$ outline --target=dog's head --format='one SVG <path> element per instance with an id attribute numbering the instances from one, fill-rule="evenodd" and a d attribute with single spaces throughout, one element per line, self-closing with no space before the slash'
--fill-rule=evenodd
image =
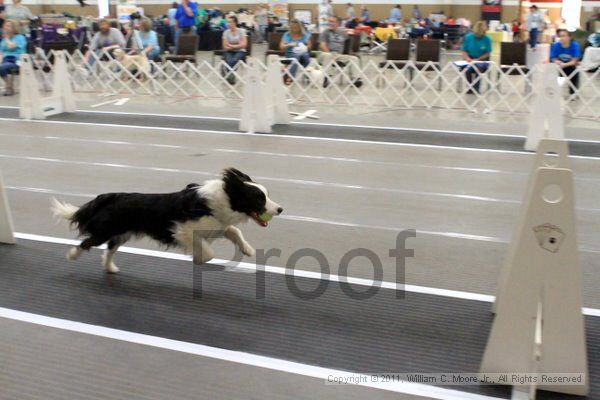
<path id="1" fill-rule="evenodd" d="M 112 56 L 117 60 L 122 61 L 125 56 L 125 51 L 119 48 L 117 48 L 112 51 Z"/>
<path id="2" fill-rule="evenodd" d="M 230 204 L 232 210 L 247 215 L 260 225 L 264 227 L 268 226 L 268 222 L 259 217 L 263 214 L 267 214 L 272 217 L 281 214 L 283 210 L 281 206 L 269 198 L 268 192 L 265 187 L 253 181 L 249 176 L 234 168 L 229 168 L 223 171 L 224 190 L 229 198 Z"/>

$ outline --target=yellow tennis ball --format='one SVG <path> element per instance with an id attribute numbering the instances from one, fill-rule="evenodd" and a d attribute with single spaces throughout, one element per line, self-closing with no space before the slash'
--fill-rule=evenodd
<path id="1" fill-rule="evenodd" d="M 264 214 L 259 215 L 259 219 L 264 222 L 269 222 L 272 218 L 272 216 L 271 215 L 267 213 L 262 213 Z"/>

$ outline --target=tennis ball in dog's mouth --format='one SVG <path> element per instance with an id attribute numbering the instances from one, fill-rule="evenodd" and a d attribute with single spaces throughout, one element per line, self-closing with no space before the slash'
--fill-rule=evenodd
<path id="1" fill-rule="evenodd" d="M 267 213 L 263 213 L 258 216 L 258 217 L 261 221 L 265 222 L 269 222 L 272 218 L 273 217 L 269 214 Z"/>

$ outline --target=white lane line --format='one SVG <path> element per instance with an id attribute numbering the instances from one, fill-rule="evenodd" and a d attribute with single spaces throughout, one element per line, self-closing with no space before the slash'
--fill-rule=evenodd
<path id="1" fill-rule="evenodd" d="M 0 318 L 4 318 L 58 329 L 137 344 L 235 363 L 289 373 L 325 380 L 332 376 L 348 376 L 349 372 L 320 367 L 253 354 L 196 344 L 99 326 L 69 320 L 61 319 L 4 308 L 0 308 Z M 359 386 L 442 400 L 492 400 L 496 398 L 416 383 L 404 382 L 381 382 L 373 383 L 367 375 L 363 375 L 364 379 L 360 379 Z"/>
<path id="2" fill-rule="evenodd" d="M 521 201 L 509 199 L 501 199 L 483 196 L 460 194 L 435 192 L 415 191 L 400 189 L 375 187 L 309 180 L 255 176 L 254 178 L 258 180 L 275 182 L 287 184 L 296 184 L 320 187 L 331 187 L 339 189 L 358 190 L 416 196 L 426 196 L 430 197 L 455 199 L 484 202 L 511 204 L 520 204 Z M 210 178 L 216 178 L 218 174 L 202 171 L 172 168 L 157 167 L 137 166 L 126 164 L 91 162 L 92 161 L 65 160 L 45 157 L 23 156 L 0 154 L 0 158 L 65 164 L 114 168 L 182 174 L 191 174 L 198 175 Z M 580 211 L 591 212 L 600 212 L 600 209 L 590 208 L 581 208 Z"/>
<path id="3" fill-rule="evenodd" d="M 149 147 L 151 147 L 181 149 L 191 148 L 189 147 L 175 145 L 148 143 L 144 143 L 116 140 L 89 139 L 53 136 L 42 136 L 19 134 L 12 134 L 0 133 L 0 137 L 9 137 L 30 139 L 60 141 L 67 141 L 87 143 L 92 143 L 114 145 Z"/>
<path id="4" fill-rule="evenodd" d="M 405 163 L 389 161 L 380 161 L 343 157 L 322 156 L 292 153 L 257 151 L 217 148 L 205 149 L 208 150 L 218 152 L 240 154 L 250 154 L 277 157 L 291 158 L 310 159 L 339 162 L 360 163 L 368 164 L 411 168 L 434 169 L 453 171 L 499 174 L 522 176 L 527 176 L 527 174 L 522 172 L 485 168 L 477 168 Z M 7 137 L 50 140 L 79 142 L 84 143 L 96 143 L 100 144 L 132 146 L 165 148 L 180 149 L 193 149 L 196 147 L 153 143 L 145 143 L 117 140 L 88 139 L 52 136 L 43 136 L 0 133 L 0 137 Z M 575 180 L 588 181 L 600 181 L 598 178 L 584 177 L 575 176 Z"/>
<path id="5" fill-rule="evenodd" d="M 507 137 L 520 138 L 524 139 L 525 135 L 499 134 L 493 133 L 453 130 L 443 130 L 427 128 L 412 128 L 384 126 L 343 124 L 315 122 L 292 122 L 292 124 L 301 125 L 329 126 L 334 127 L 343 127 L 378 130 L 388 130 L 399 131 L 445 133 L 469 135 Z M 200 119 L 224 121 L 239 121 L 240 118 L 190 115 L 180 114 L 164 114 L 141 112 L 102 111 L 98 110 L 85 110 L 76 110 L 76 112 L 101 114 L 124 115 L 135 115 L 161 117 L 193 119 Z M 573 141 L 588 143 L 600 143 L 600 141 L 573 139 L 566 139 L 571 142 Z M 2 108 L 12 108 L 16 109 L 19 107 L 3 107 Z"/>
<path id="6" fill-rule="evenodd" d="M 331 187 L 339 189 L 358 190 L 365 190 L 371 192 L 379 192 L 436 197 L 499 203 L 519 204 L 519 201 L 513 200 L 498 199 L 489 197 L 472 195 L 446 193 L 414 191 L 390 188 L 375 187 L 328 182 L 296 179 L 255 176 L 254 178 L 258 180 L 283 183 L 288 184 L 296 184 L 321 187 Z M 216 178 L 218 174 L 209 172 L 183 169 L 156 167 L 138 166 L 126 164 L 107 163 L 73 160 L 65 160 L 45 157 L 23 156 L 0 154 L 0 158 L 64 164 L 126 169 L 172 173 L 182 174 L 182 173 L 198 175 L 211 178 Z"/>
<path id="7" fill-rule="evenodd" d="M 318 280 L 326 280 L 336 282 L 341 282 L 369 287 L 376 286 L 392 290 L 401 290 L 412 293 L 418 293 L 453 298 L 491 303 L 495 300 L 495 296 L 470 292 L 412 285 L 386 281 L 376 281 L 369 279 L 350 277 L 343 277 L 331 274 L 327 275 L 302 269 L 294 269 L 293 276 Z M 118 252 L 182 261 L 192 261 L 191 256 L 175 253 L 123 246 L 119 248 Z M 244 262 L 232 263 L 228 260 L 214 259 L 209 264 L 221 265 L 238 269 L 253 271 L 263 269 L 267 272 L 287 276 L 288 272 L 285 267 L 269 266 L 257 266 L 256 264 Z M 34 234 L 15 232 L 15 237 L 19 239 L 65 245 L 78 245 L 81 241 L 70 239 L 60 238 Z M 600 317 L 600 309 L 583 307 L 582 311 L 584 315 Z"/>
<path id="8" fill-rule="evenodd" d="M 343 127 L 377 130 L 405 131 L 412 132 L 425 132 L 440 133 L 464 135 L 506 137 L 523 139 L 527 136 L 522 135 L 506 134 L 501 134 L 486 132 L 480 132 L 453 130 L 444 130 L 428 128 L 415 128 L 352 124 L 325 123 L 319 122 L 308 122 L 292 121 L 291 124 L 302 125 L 307 125 L 336 127 L 345 128 Z M 106 111 L 78 109 L 76 112 L 84 113 L 99 114 L 124 115 L 163 117 L 172 118 L 193 119 L 225 121 L 239 121 L 240 118 L 190 115 L 180 114 L 164 114 L 141 112 Z M 598 144 L 600 141 L 577 139 L 567 139 L 568 142 L 577 142 Z M 17 109 L 20 107 L 12 106 L 0 106 L 0 108 L 13 109 Z M 134 125 L 125 125 L 129 127 Z M 10 119 L 15 121 L 18 119 Z"/>
<path id="9" fill-rule="evenodd" d="M 370 225 L 336 221 L 312 217 L 288 215 L 281 215 L 276 218 L 280 219 L 308 223 L 312 223 L 337 226 L 365 229 L 382 230 L 397 233 L 407 229 L 405 228 L 376 225 Z M 481 241 L 488 242 L 506 244 L 510 243 L 507 239 L 496 237 L 455 232 L 449 232 L 433 231 L 418 229 L 417 232 L 420 235 L 427 235 L 457 239 Z M 6 190 L 24 191 L 29 192 L 77 197 L 88 198 L 95 198 L 97 194 L 66 192 L 49 189 L 29 187 L 11 186 L 5 186 Z M 580 246 L 579 250 L 583 252 L 592 253 L 600 253 L 599 249 L 588 248 Z"/>
<path id="10" fill-rule="evenodd" d="M 197 133 L 223 135 L 248 136 L 266 138 L 273 138 L 285 140 L 289 139 L 308 140 L 345 143 L 391 146 L 423 148 L 439 150 L 451 150 L 471 152 L 477 152 L 521 155 L 532 156 L 532 153 L 524 151 L 517 151 L 490 149 L 485 149 L 449 146 L 380 141 L 335 138 L 281 134 L 250 133 L 233 131 L 209 130 L 178 128 L 147 126 L 116 124 L 96 123 L 65 121 L 49 120 L 27 120 L 11 118 L 0 118 L 0 121 L 9 121 L 23 123 L 50 124 L 60 124 L 100 127 L 110 127 L 124 129 L 132 129 L 151 130 L 155 132 L 160 131 Z M 572 158 L 600 161 L 600 157 L 576 156 L 569 156 Z"/>

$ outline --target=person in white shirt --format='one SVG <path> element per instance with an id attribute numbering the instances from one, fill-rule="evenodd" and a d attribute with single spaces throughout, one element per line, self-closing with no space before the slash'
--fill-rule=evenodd
<path id="1" fill-rule="evenodd" d="M 526 23 L 526 28 L 529 33 L 529 40 L 531 49 L 534 51 L 536 50 L 538 35 L 539 31 L 542 27 L 543 23 L 542 17 L 536 5 L 532 5 L 530 8 L 530 12 L 527 16 Z"/>

